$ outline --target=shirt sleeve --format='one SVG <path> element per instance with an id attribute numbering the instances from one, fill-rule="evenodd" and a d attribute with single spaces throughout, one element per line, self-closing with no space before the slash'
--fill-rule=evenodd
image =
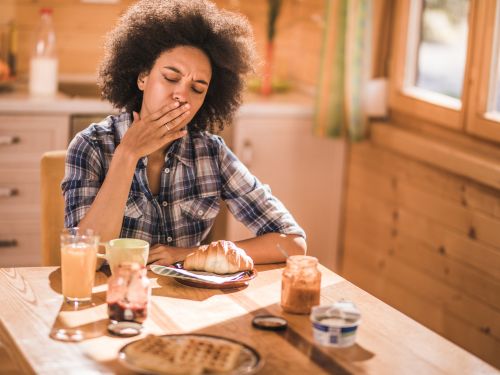
<path id="1" fill-rule="evenodd" d="M 95 198 L 99 190 L 102 183 L 103 168 L 99 153 L 92 141 L 82 134 L 78 134 L 72 141 L 69 146 L 66 157 L 65 166 L 65 176 L 61 186 L 65 202 L 65 227 L 76 227 L 89 209 Z"/>
<path id="2" fill-rule="evenodd" d="M 219 155 L 222 184 L 222 198 L 226 203 L 230 212 L 250 230 L 258 236 L 268 233 L 273 233 L 292 234 L 299 235 L 305 238 L 305 232 L 297 223 L 291 214 L 285 207 L 282 202 L 272 195 L 271 191 L 268 185 L 263 184 L 243 165 L 229 148 L 225 144 L 221 137 L 217 137 L 220 143 L 219 147 Z"/>

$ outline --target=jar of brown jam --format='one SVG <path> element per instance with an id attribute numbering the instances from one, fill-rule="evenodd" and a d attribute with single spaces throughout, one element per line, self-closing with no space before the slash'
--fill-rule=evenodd
<path id="1" fill-rule="evenodd" d="M 317 258 L 310 256 L 295 255 L 287 258 L 287 264 L 282 274 L 281 307 L 285 312 L 297 314 L 309 314 L 311 310 L 312 306 L 319 305 L 320 301 L 321 274 L 318 268 L 318 262 Z"/>

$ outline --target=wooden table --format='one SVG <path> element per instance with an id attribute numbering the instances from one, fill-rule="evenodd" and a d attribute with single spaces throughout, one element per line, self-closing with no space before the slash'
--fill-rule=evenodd
<path id="1" fill-rule="evenodd" d="M 319 347 L 313 343 L 310 317 L 283 313 L 279 305 L 282 265 L 258 266 L 259 274 L 246 289 L 224 291 L 193 288 L 179 284 L 175 280 L 150 273 L 153 284 L 152 308 L 145 324 L 146 333 L 160 334 L 194 332 L 218 335 L 239 340 L 255 348 L 264 358 L 265 364 L 259 373 L 266 374 L 485 374 L 500 373 L 496 369 L 377 299 L 325 268 L 320 268 L 323 276 L 321 302 L 326 305 L 344 297 L 354 301 L 363 314 L 355 346 L 340 349 Z M 116 359 L 117 352 L 124 344 L 137 338 L 117 338 L 107 334 L 106 327 L 108 322 L 105 302 L 106 276 L 98 272 L 93 297 L 94 306 L 78 312 L 68 312 L 62 302 L 60 269 L 55 267 L 41 268 L 12 268 L 0 269 L 0 340 L 7 346 L 13 359 L 24 372 L 42 374 L 65 374 L 79 371 L 87 373 L 130 373 Z M 74 314 L 70 317 L 94 337 L 78 343 L 70 343 L 55 341 L 49 337 L 52 328 L 70 315 Z M 289 322 L 289 328 L 282 333 L 253 329 L 251 319 L 262 312 L 284 316 Z"/>

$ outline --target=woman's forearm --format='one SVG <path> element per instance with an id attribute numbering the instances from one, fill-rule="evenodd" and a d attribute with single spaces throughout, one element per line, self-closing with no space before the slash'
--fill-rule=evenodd
<path id="1" fill-rule="evenodd" d="M 276 233 L 270 233 L 257 237 L 235 242 L 236 245 L 244 250 L 253 260 L 255 264 L 275 263 L 284 262 L 286 259 L 285 252 L 288 256 L 295 255 L 305 255 L 307 248 L 306 242 L 303 237 L 296 235 L 287 235 Z M 188 248 L 177 248 L 164 245 L 156 245 L 150 249 L 148 263 L 152 263 L 162 265 L 169 265 L 178 261 L 183 261 L 188 254 L 198 249 L 200 247 Z"/>
<path id="2" fill-rule="evenodd" d="M 111 162 L 108 172 L 102 185 L 94 201 L 86 214 L 79 224 L 80 229 L 91 229 L 95 232 L 100 235 L 102 241 L 106 241 L 119 236 L 121 229 L 125 208 L 138 159 L 135 155 L 125 149 L 118 146 Z"/>
<path id="3" fill-rule="evenodd" d="M 307 250 L 306 240 L 302 237 L 297 235 L 286 235 L 278 233 L 268 233 L 261 236 L 235 242 L 236 245 L 244 250 L 253 259 L 256 264 L 284 262 L 286 259 L 284 253 L 290 256 L 293 255 L 304 255 Z"/>

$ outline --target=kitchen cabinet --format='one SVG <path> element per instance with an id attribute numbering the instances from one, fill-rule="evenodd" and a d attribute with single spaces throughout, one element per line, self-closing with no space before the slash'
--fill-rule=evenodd
<path id="1" fill-rule="evenodd" d="M 104 118 L 103 114 L 113 113 L 114 110 L 110 104 L 97 99 L 73 98 L 60 94 L 50 98 L 30 97 L 27 92 L 27 88 L 21 85 L 10 92 L 0 93 L 0 267 L 17 266 L 33 266 L 41 264 L 40 211 L 40 162 L 43 152 L 66 149 L 69 141 L 75 131 L 80 130 L 82 121 L 88 121 L 87 126 L 92 120 Z"/>
<path id="2" fill-rule="evenodd" d="M 40 159 L 43 153 L 50 150 L 63 149 L 67 146 L 69 116 L 64 114 L 52 115 L 0 115 L 0 266 L 31 266 L 40 265 L 41 260 L 40 247 L 40 173 L 39 169 Z"/>
<path id="3" fill-rule="evenodd" d="M 282 201 L 306 232 L 309 254 L 318 257 L 321 263 L 332 269 L 337 269 L 338 246 L 344 167 L 345 146 L 343 141 L 315 137 L 312 133 L 313 115 L 312 107 L 274 104 L 264 105 L 246 106 L 239 112 L 232 130 L 232 148 L 237 156 L 262 183 L 269 185 L 274 195 Z M 230 214 L 227 217 L 226 237 L 231 240 L 245 239 L 254 236 Z"/>

